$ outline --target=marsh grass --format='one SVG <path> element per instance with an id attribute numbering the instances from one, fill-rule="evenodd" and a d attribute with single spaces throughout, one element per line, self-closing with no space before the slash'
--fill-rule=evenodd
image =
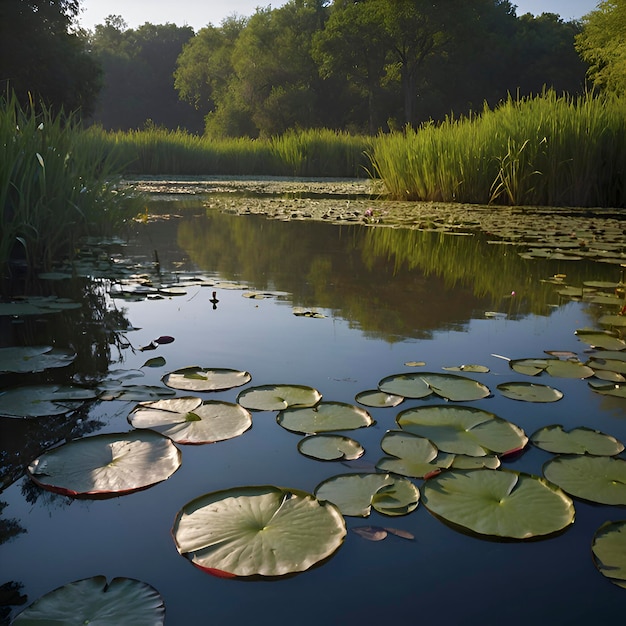
<path id="1" fill-rule="evenodd" d="M 99 148 L 85 138 L 72 115 L 53 114 L 49 109 L 32 106 L 24 110 L 13 96 L 8 95 L 0 101 L 0 210 L 2 214 L 2 229 L 0 233 L 0 277 L 6 277 L 12 261 L 20 259 L 30 268 L 47 267 L 62 256 L 71 255 L 78 239 L 84 235 L 112 234 L 136 208 L 136 201 L 126 192 L 116 188 L 114 155 L 103 146 Z"/>
<path id="2" fill-rule="evenodd" d="M 370 157 L 374 173 L 382 179 L 389 193 L 395 197 L 409 200 L 452 201 L 485 204 L 567 206 L 600 206 L 621 207 L 625 206 L 626 166 L 626 100 L 610 97 L 596 97 L 590 94 L 573 98 L 547 92 L 538 97 L 521 99 L 510 98 L 494 110 L 485 109 L 480 115 L 462 119 L 449 118 L 439 125 L 427 124 L 417 129 L 378 137 Z"/>

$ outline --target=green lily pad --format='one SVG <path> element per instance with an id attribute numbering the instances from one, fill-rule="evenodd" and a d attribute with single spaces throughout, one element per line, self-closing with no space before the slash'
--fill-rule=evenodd
<path id="1" fill-rule="evenodd" d="M 174 396 L 175 392 L 171 389 L 157 386 L 143 385 L 123 385 L 113 381 L 108 381 L 100 387 L 99 399 L 110 401 L 116 400 L 130 402 L 145 402 Z"/>
<path id="2" fill-rule="evenodd" d="M 356 401 L 364 406 L 380 408 L 395 407 L 404 401 L 404 397 L 383 392 L 379 390 L 367 390 L 356 394 L 355 399 Z"/>
<path id="3" fill-rule="evenodd" d="M 370 414 L 365 410 L 350 404 L 339 402 L 320 402 L 313 407 L 295 407 L 282 410 L 277 416 L 277 423 L 287 430 L 301 434 L 313 434 L 341 430 L 352 430 L 370 426 L 375 423 Z"/>
<path id="4" fill-rule="evenodd" d="M 563 392 L 548 386 L 530 383 L 519 382 L 500 383 L 497 388 L 503 396 L 515 400 L 539 403 L 547 403 L 559 401 L 563 396 Z"/>
<path id="5" fill-rule="evenodd" d="M 384 378 L 379 382 L 378 387 L 383 392 L 410 398 L 423 398 L 433 393 L 452 401 L 469 401 L 481 399 L 490 395 L 489 389 L 481 383 L 472 379 L 452 374 L 444 374 L 425 372 L 417 372 L 392 375 Z"/>
<path id="6" fill-rule="evenodd" d="M 0 372 L 12 372 L 16 373 L 33 372 L 40 372 L 47 369 L 64 367 L 72 363 L 75 359 L 76 355 L 73 351 L 45 346 L 31 346 L 29 347 L 14 347 L 0 348 Z"/>
<path id="7" fill-rule="evenodd" d="M 449 371 L 459 371 L 475 373 L 489 373 L 490 369 L 486 366 L 481 365 L 477 364 L 463 364 L 465 365 L 443 367 L 444 370 Z"/>
<path id="8" fill-rule="evenodd" d="M 307 436 L 298 443 L 298 449 L 300 453 L 308 457 L 320 460 L 330 461 L 341 460 L 348 461 L 360 458 L 364 453 L 364 449 L 359 442 L 347 437 L 339 435 L 321 434 L 315 435 Z"/>
<path id="9" fill-rule="evenodd" d="M 163 383 L 168 386 L 175 389 L 198 392 L 226 390 L 246 384 L 251 380 L 251 376 L 248 372 L 231 369 L 221 368 L 203 368 L 196 366 L 191 366 L 166 374 L 162 379 Z"/>
<path id="10" fill-rule="evenodd" d="M 377 469 L 413 478 L 423 478 L 451 466 L 455 456 L 448 454 L 440 454 L 436 446 L 428 439 L 407 432 L 397 431 L 388 431 L 381 441 L 381 446 L 384 452 L 391 456 L 382 458 L 376 465 Z"/>
<path id="11" fill-rule="evenodd" d="M 560 378 L 583 379 L 588 378 L 594 375 L 593 369 L 577 360 L 570 360 L 550 359 L 546 368 L 546 372 L 551 376 Z"/>
<path id="12" fill-rule="evenodd" d="M 403 515 L 409 513 L 417 507 L 419 502 L 419 491 L 407 478 L 395 477 L 388 473 L 355 473 L 339 475 L 328 479 L 319 484 L 315 490 L 316 497 L 323 501 L 329 501 L 335 504 L 343 515 L 350 516 L 366 517 L 370 514 L 372 506 L 378 512 L 389 515 Z"/>
<path id="13" fill-rule="evenodd" d="M 291 407 L 313 407 L 321 400 L 322 396 L 319 391 L 311 387 L 299 385 L 276 384 L 278 385 L 264 385 L 255 387 L 251 387 L 241 392 L 237 398 L 237 402 L 249 410 L 268 411 L 279 411 Z"/>
<path id="14" fill-rule="evenodd" d="M 423 378 L 422 373 L 416 372 L 397 374 L 386 377 L 381 380 L 378 385 L 379 390 L 383 393 L 407 398 L 416 399 L 427 397 L 433 393 L 427 382 Z"/>
<path id="15" fill-rule="evenodd" d="M 341 546 L 346 534 L 345 522 L 339 510 L 332 503 L 321 502 L 310 494 L 300 491 L 271 486 L 250 486 L 209 493 L 187 503 L 177 514 L 172 532 L 178 551 L 197 567 L 211 574 L 223 577 L 248 577 L 252 576 L 275 577 L 303 571 L 328 558 Z"/>
<path id="16" fill-rule="evenodd" d="M 508 470 L 479 469 L 466 471 L 447 471 L 429 480 L 423 486 L 423 502 L 427 509 L 437 517 L 451 524 L 476 534 L 489 536 L 522 540 L 555 534 L 574 522 L 574 508 L 572 500 L 561 490 L 541 478 Z"/>
<path id="17" fill-rule="evenodd" d="M 75 440 L 48 451 L 29 464 L 27 471 L 30 478 L 41 487 L 53 492 L 75 497 L 111 497 L 126 494 L 149 487 L 169 478 L 181 465 L 181 454 L 171 440 L 156 433 L 148 431 L 135 431 L 130 433 L 102 434 Z"/>
<path id="18" fill-rule="evenodd" d="M 515 372 L 531 376 L 535 376 L 542 373 L 547 367 L 550 360 L 557 360 L 555 359 L 538 359 L 527 358 L 523 359 L 510 360 L 509 365 Z"/>
<path id="19" fill-rule="evenodd" d="M 600 371 L 609 371 L 622 374 L 626 374 L 626 361 L 615 359 L 609 359 L 593 355 L 586 364 L 594 371 L 596 375 Z"/>
<path id="20" fill-rule="evenodd" d="M 558 454 L 589 454 L 597 456 L 614 456 L 624 451 L 624 445 L 612 436 L 584 427 L 576 428 L 566 432 L 561 425 L 551 425 L 538 430 L 531 436 L 531 442 L 536 446 L 547 451 Z"/>
<path id="21" fill-rule="evenodd" d="M 11 623 L 17 626 L 29 626 L 59 624 L 70 626 L 78 626 L 84 624 L 114 624 L 118 626 L 158 626 L 164 624 L 165 608 L 162 597 L 153 587 L 143 582 L 128 578 L 113 578 L 109 584 L 103 575 L 73 582 L 49 592 L 37 600 L 15 617 Z"/>
<path id="22" fill-rule="evenodd" d="M 56 415 L 61 415 L 77 409 L 86 401 L 97 398 L 97 394 L 95 390 L 74 386 L 52 385 L 40 385 L 36 386 L 16 387 L 0 393 L 0 415 L 7 417 L 36 417 Z"/>
<path id="23" fill-rule="evenodd" d="M 581 341 L 591 346 L 608 350 L 620 351 L 626 349 L 626 342 L 618 337 L 616 333 L 609 331 L 599 331 L 593 330 L 581 329 L 575 331 L 575 333 Z"/>
<path id="24" fill-rule="evenodd" d="M 440 451 L 479 457 L 488 455 L 492 453 L 506 455 L 523 449 L 528 441 L 524 431 L 515 425 L 489 412 L 477 408 L 461 406 L 434 405 L 411 408 L 399 413 L 396 420 L 402 430 L 431 440 Z"/>
<path id="25" fill-rule="evenodd" d="M 622 398 L 626 398 L 626 384 L 614 383 L 610 381 L 589 381 L 588 384 L 592 390 L 600 394 Z M 0 395 L 0 405 L 2 400 Z"/>
<path id="26" fill-rule="evenodd" d="M 589 501 L 603 504 L 618 505 L 626 505 L 626 459 L 603 456 L 580 456 L 558 456 L 544 464 L 543 473 L 545 477 L 571 495 Z"/>
<path id="27" fill-rule="evenodd" d="M 239 404 L 219 401 L 204 401 L 195 397 L 178 397 L 141 404 L 128 415 L 128 420 L 133 427 L 141 429 L 149 429 L 160 433 L 181 444 L 203 444 L 226 440 L 239 436 L 252 426 L 251 414 Z"/>
<path id="28" fill-rule="evenodd" d="M 592 550 L 594 562 L 599 571 L 613 583 L 623 588 L 626 588 L 626 520 L 615 522 L 608 522 L 602 525 L 595 533 L 592 542 Z"/>
<path id="29" fill-rule="evenodd" d="M 603 326 L 615 327 L 619 327 L 621 328 L 626 327 L 626 315 L 603 315 L 598 321 L 599 324 Z"/>

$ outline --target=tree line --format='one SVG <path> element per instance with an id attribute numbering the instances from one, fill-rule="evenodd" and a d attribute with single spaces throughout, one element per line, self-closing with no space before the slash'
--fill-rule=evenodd
<path id="1" fill-rule="evenodd" d="M 581 21 L 564 21 L 554 13 L 516 15 L 516 6 L 507 0 L 291 0 L 278 8 L 259 8 L 249 17 L 232 15 L 217 26 L 211 24 L 195 33 L 192 27 L 149 23 L 129 29 L 120 16 L 110 16 L 90 32 L 76 28 L 80 0 L 3 0 L 0 4 L 0 79 L 24 101 L 35 96 L 52 106 L 81 110 L 83 117 L 108 129 L 131 129 L 151 125 L 184 129 L 213 136 L 270 136 L 292 129 L 325 128 L 371 133 L 481 112 L 485 104 L 492 106 L 510 94 L 520 97 L 539 93 L 545 88 L 576 95 L 591 85 L 620 93 L 626 86 L 626 0 L 606 0 Z"/>

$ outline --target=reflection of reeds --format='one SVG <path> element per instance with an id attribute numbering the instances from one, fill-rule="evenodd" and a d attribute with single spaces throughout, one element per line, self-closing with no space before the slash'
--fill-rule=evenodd
<path id="1" fill-rule="evenodd" d="M 0 233 L 0 276 L 4 276 L 10 259 L 14 257 L 23 258 L 30 267 L 48 265 L 61 255 L 71 253 L 74 244 L 81 235 L 111 233 L 123 221 L 126 209 L 125 194 L 116 190 L 111 175 L 113 171 L 112 158 L 91 143 L 85 141 L 72 116 L 54 115 L 45 108 L 37 111 L 34 105 L 23 110 L 12 95 L 0 99 L 0 140 L 3 146 L 0 152 L 0 210 L 2 214 L 2 229 Z"/>
<path id="2" fill-rule="evenodd" d="M 459 120 L 451 118 L 438 125 L 428 124 L 416 129 L 379 137 L 371 155 L 375 173 L 383 179 L 389 192 L 398 198 L 521 205 L 624 207 L 626 178 L 626 107 L 623 99 L 585 95 L 579 98 L 561 97 L 549 91 L 536 98 L 509 99 L 494 110 L 485 109 L 481 115 Z"/>

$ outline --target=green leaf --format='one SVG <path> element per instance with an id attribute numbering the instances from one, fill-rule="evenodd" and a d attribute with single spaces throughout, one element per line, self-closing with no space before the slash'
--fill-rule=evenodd
<path id="1" fill-rule="evenodd" d="M 460 371 L 476 373 L 489 373 L 490 369 L 486 366 L 475 364 L 463 364 L 465 365 L 443 367 L 444 370 L 449 371 Z"/>
<path id="2" fill-rule="evenodd" d="M 249 410 L 267 411 L 282 410 L 291 407 L 310 407 L 314 406 L 321 400 L 322 396 L 317 390 L 311 387 L 299 385 L 295 385 L 278 384 L 276 385 L 266 385 L 248 388 L 240 393 L 237 398 L 237 402 Z"/>
<path id="3" fill-rule="evenodd" d="M 72 363 L 75 359 L 76 355 L 73 351 L 56 348 L 49 346 L 32 346 L 28 347 L 14 347 L 0 348 L 0 372 L 12 372 L 16 373 L 33 372 L 40 372 L 47 369 L 64 367 Z"/>
<path id="4" fill-rule="evenodd" d="M 298 443 L 298 449 L 301 454 L 314 459 L 330 461 L 341 460 L 348 461 L 360 458 L 364 453 L 364 449 L 359 442 L 347 437 L 339 435 L 320 434 L 306 437 Z"/>
<path id="5" fill-rule="evenodd" d="M 357 402 L 365 406 L 379 408 L 394 407 L 403 402 L 404 397 L 390 394 L 377 390 L 367 390 L 356 394 L 355 399 Z"/>
<path id="6" fill-rule="evenodd" d="M 383 392 L 404 397 L 417 399 L 426 397 L 433 392 L 446 399 L 454 401 L 469 401 L 481 399 L 490 395 L 489 389 L 484 385 L 472 379 L 452 374 L 444 374 L 425 372 L 416 372 L 391 375 L 381 380 L 378 385 L 379 389 Z"/>
<path id="7" fill-rule="evenodd" d="M 603 504 L 618 505 L 626 505 L 626 460 L 620 458 L 589 456 L 558 456 L 544 464 L 543 473 L 545 477 L 571 495 L 586 500 Z"/>
<path id="8" fill-rule="evenodd" d="M 626 398 L 626 384 L 607 382 L 601 381 L 597 382 L 593 381 L 588 382 L 590 388 L 594 391 L 603 395 L 613 396 L 615 397 Z M 2 399 L 0 395 L 0 404 Z"/>
<path id="9" fill-rule="evenodd" d="M 623 588 L 626 588 L 626 521 L 620 521 L 616 522 L 608 522 L 602 525 L 595 533 L 592 542 L 592 549 L 594 562 L 599 571 L 613 583 Z"/>
<path id="10" fill-rule="evenodd" d="M 171 440 L 156 433 L 148 431 L 135 431 L 130 433 L 102 434 L 75 440 L 46 452 L 29 464 L 27 471 L 30 478 L 41 487 L 53 492 L 75 497 L 109 497 L 126 494 L 151 486 L 168 478 L 181 466 L 181 454 Z"/>
<path id="11" fill-rule="evenodd" d="M 563 392 L 548 386 L 530 383 L 520 382 L 500 383 L 497 387 L 503 396 L 515 400 L 539 403 L 547 403 L 559 401 L 563 396 Z"/>
<path id="12" fill-rule="evenodd" d="M 593 369 L 576 360 L 562 360 L 556 359 L 554 360 L 549 360 L 546 372 L 551 376 L 560 378 L 583 379 L 588 378 L 594 375 Z"/>
<path id="13" fill-rule="evenodd" d="M 186 368 L 180 369 L 165 375 L 162 380 L 165 385 L 175 389 L 198 392 L 227 390 L 232 388 L 241 386 L 247 383 L 251 380 L 251 376 L 249 372 L 223 368 L 203 368 L 196 366 L 192 366 Z"/>
<path id="14" fill-rule="evenodd" d="M 422 373 L 416 372 L 414 373 L 396 374 L 383 378 L 378 385 L 379 390 L 383 393 L 402 397 L 415 399 L 427 397 L 432 394 L 432 390 L 423 378 Z"/>
<path id="15" fill-rule="evenodd" d="M 153 368 L 162 367 L 166 365 L 166 361 L 164 357 L 160 356 L 158 357 L 152 358 L 147 360 L 142 366 L 143 367 L 148 367 Z"/>
<path id="16" fill-rule="evenodd" d="M 255 576 L 274 577 L 304 571 L 330 556 L 342 545 L 346 532 L 345 521 L 335 505 L 321 502 L 308 493 L 272 486 L 250 486 L 209 493 L 187 503 L 177 514 L 172 532 L 178 551 L 200 569 L 221 577 L 246 577 Z"/>
<path id="17" fill-rule="evenodd" d="M 0 393 L 0 415 L 7 417 L 35 417 L 57 415 L 61 415 L 77 409 L 87 400 L 95 399 L 98 393 L 94 390 L 75 386 L 52 385 L 39 385 L 13 388 Z"/>
<path id="18" fill-rule="evenodd" d="M 114 624 L 118 626 L 158 626 L 164 624 L 165 609 L 162 597 L 154 588 L 143 582 L 128 578 L 113 578 L 109 584 L 103 575 L 73 582 L 49 592 L 34 602 L 10 622 L 16 626 L 62 624 L 68 626 L 77 626 L 85 624 Z"/>
<path id="19" fill-rule="evenodd" d="M 626 342 L 619 338 L 616 333 L 609 331 L 599 331 L 584 329 L 575 330 L 575 333 L 581 341 L 591 346 L 608 350 L 613 350 L 620 351 L 626 349 Z"/>
<path id="20" fill-rule="evenodd" d="M 342 430 L 352 430 L 370 426 L 375 423 L 370 414 L 365 410 L 350 404 L 339 402 L 320 402 L 313 407 L 288 408 L 280 411 L 277 417 L 277 423 L 287 430 L 301 434 L 310 434 Z"/>
<path id="21" fill-rule="evenodd" d="M 427 481 L 423 488 L 423 503 L 430 512 L 448 522 L 476 534 L 522 540 L 549 535 L 561 531 L 575 521 L 573 501 L 560 490 L 541 478 L 508 470 L 479 469 L 475 470 L 445 472 Z"/>
<path id="22" fill-rule="evenodd" d="M 181 444 L 203 444 L 226 440 L 239 436 L 252 426 L 252 419 L 250 413 L 238 404 L 219 401 L 204 401 L 195 397 L 180 397 L 153 402 L 142 403 L 133 410 L 127 418 L 134 428 L 154 430 Z"/>
<path id="23" fill-rule="evenodd" d="M 557 359 L 538 359 L 527 358 L 512 360 L 509 363 L 510 367 L 515 371 L 526 375 L 533 376 L 540 374 L 545 370 L 548 365 L 549 361 Z"/>
<path id="24" fill-rule="evenodd" d="M 528 441 L 524 431 L 515 425 L 489 412 L 472 407 L 440 405 L 433 405 L 408 409 L 399 413 L 396 420 L 402 430 L 424 437 L 432 441 L 440 451 L 456 454 L 463 454 L 471 456 L 485 456 L 491 453 L 504 454 L 515 452 L 524 448 Z"/>
<path id="25" fill-rule="evenodd" d="M 564 431 L 563 426 L 559 425 L 551 425 L 538 430 L 531 437 L 531 441 L 535 446 L 556 454 L 589 454 L 599 456 L 614 456 L 624 451 L 624 445 L 612 436 L 584 427 L 575 428 L 568 432 Z"/>

